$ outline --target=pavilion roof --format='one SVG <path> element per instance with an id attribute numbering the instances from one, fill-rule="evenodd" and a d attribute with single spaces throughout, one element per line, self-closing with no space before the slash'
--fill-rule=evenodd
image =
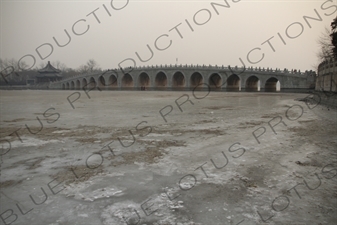
<path id="1" fill-rule="evenodd" d="M 50 61 L 48 61 L 48 64 L 42 69 L 38 70 L 39 73 L 45 73 L 43 74 L 50 73 L 61 73 L 61 70 L 57 69 L 50 64 Z"/>

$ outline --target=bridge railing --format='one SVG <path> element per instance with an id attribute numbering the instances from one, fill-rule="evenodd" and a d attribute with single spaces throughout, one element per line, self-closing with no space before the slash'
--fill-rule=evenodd
<path id="1" fill-rule="evenodd" d="M 269 68 L 253 67 L 246 67 L 246 68 L 242 66 L 241 67 L 235 66 L 236 67 L 227 66 L 221 65 L 223 66 L 214 65 L 216 66 L 210 65 L 190 65 L 184 64 L 186 65 L 179 64 L 181 65 L 172 64 L 174 65 L 170 64 L 169 65 L 165 64 L 166 65 L 146 66 L 141 66 L 133 68 L 133 70 L 141 70 L 162 69 L 174 69 L 189 68 L 193 68 L 203 70 L 212 70 L 217 69 L 226 70 L 231 71 L 229 70 L 236 71 L 244 71 L 242 70 L 251 71 L 263 72 L 280 73 L 285 73 L 302 75 L 306 75 L 315 73 L 314 71 L 310 70 L 311 71 L 306 70 L 305 72 L 301 72 L 300 70 L 295 69 L 289 70 L 285 68 L 284 70 L 278 69 L 279 68 L 274 69 L 267 67 Z M 131 68 L 126 67 L 122 70 L 126 70 Z M 118 68 L 117 70 L 118 72 L 122 69 Z"/>

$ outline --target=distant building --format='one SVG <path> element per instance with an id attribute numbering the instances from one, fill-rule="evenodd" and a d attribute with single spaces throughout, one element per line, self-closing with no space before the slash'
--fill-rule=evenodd
<path id="1" fill-rule="evenodd" d="M 57 69 L 50 64 L 50 61 L 48 61 L 48 63 L 45 68 L 38 70 L 39 75 L 36 75 L 36 82 L 39 83 L 44 83 L 52 81 L 58 81 L 62 79 L 62 74 L 61 76 L 62 71 L 58 69 Z"/>

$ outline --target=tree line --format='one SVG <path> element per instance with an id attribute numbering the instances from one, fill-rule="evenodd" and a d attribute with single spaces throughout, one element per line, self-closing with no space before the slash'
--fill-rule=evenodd
<path id="1" fill-rule="evenodd" d="M 43 69 L 48 63 L 42 62 L 33 68 L 28 70 L 28 64 L 23 61 L 17 62 L 19 61 L 13 58 L 9 59 L 0 59 L 0 70 L 3 76 L 0 76 L 0 83 L 4 83 L 4 75 L 7 81 L 13 83 L 25 83 L 27 79 L 35 79 L 35 77 L 38 73 L 38 70 Z M 93 59 L 89 59 L 86 63 L 81 65 L 76 69 L 68 67 L 65 63 L 63 63 L 58 60 L 50 62 L 52 66 L 62 71 L 61 75 L 65 78 L 80 74 L 82 74 L 94 72 L 98 72 L 102 71 L 98 63 Z M 7 76 L 6 71 L 11 67 L 11 71 L 15 71 L 11 75 Z"/>

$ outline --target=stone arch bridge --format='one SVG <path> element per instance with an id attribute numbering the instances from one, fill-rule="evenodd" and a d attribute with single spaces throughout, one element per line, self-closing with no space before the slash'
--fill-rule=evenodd
<path id="1" fill-rule="evenodd" d="M 210 88 L 221 91 L 276 91 L 278 86 L 281 91 L 306 91 L 315 87 L 315 72 L 307 71 L 303 73 L 295 71 L 266 69 L 256 68 L 251 67 L 247 68 L 241 67 L 207 66 L 170 65 L 168 66 L 152 66 L 131 68 L 117 69 L 78 75 L 55 82 L 50 82 L 49 89 L 77 90 L 82 89 L 117 90 L 194 90 L 206 90 Z"/>

